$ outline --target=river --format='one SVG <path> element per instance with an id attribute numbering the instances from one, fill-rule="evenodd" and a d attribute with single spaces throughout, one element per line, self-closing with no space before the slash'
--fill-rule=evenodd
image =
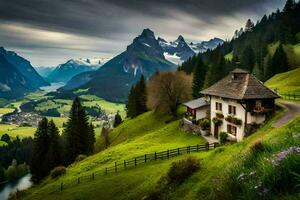
<path id="1" fill-rule="evenodd" d="M 8 183 L 6 184 L 2 187 L 0 187 L 0 200 L 7 200 L 9 196 L 17 191 L 20 191 L 25 190 L 31 187 L 33 183 L 32 183 L 30 179 L 31 179 L 31 174 L 27 174 L 29 175 L 24 176 L 14 183 Z"/>

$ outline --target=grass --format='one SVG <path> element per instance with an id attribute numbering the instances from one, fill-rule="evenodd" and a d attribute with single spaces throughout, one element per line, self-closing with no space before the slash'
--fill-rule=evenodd
<path id="1" fill-rule="evenodd" d="M 114 162 L 118 161 L 118 162 L 148 153 L 190 145 L 200 144 L 205 142 L 203 138 L 185 132 L 179 129 L 179 121 L 177 120 L 167 124 L 164 122 L 171 119 L 166 115 L 161 115 L 148 112 L 134 119 L 125 121 L 124 123 L 115 129 L 113 131 L 110 135 L 111 147 L 93 156 L 89 157 L 85 160 L 70 167 L 67 171 L 67 175 L 57 181 L 47 180 L 46 182 L 48 183 L 45 187 L 37 186 L 39 188 L 35 192 L 28 195 L 28 199 L 38 199 L 40 194 L 45 192 L 48 194 L 53 187 L 61 182 L 75 181 L 79 174 L 80 176 L 87 175 L 93 172 L 104 171 L 105 167 L 110 167 Z M 170 162 L 177 159 L 176 158 L 165 162 L 159 162 L 139 167 L 135 170 L 124 171 L 118 175 L 111 175 L 98 179 L 92 184 L 98 188 L 103 188 L 95 193 L 94 192 L 90 193 L 87 189 L 87 185 L 82 185 L 75 190 L 83 192 L 82 194 L 76 194 L 78 198 L 85 196 L 88 200 L 100 195 L 102 199 L 115 199 L 118 197 L 114 196 L 115 190 L 125 191 L 133 186 L 142 191 L 149 189 L 149 183 L 145 182 L 145 179 L 149 180 L 153 180 L 152 185 L 154 186 L 162 171 L 167 171 Z M 55 198 L 62 199 L 69 199 L 71 194 L 66 190 L 66 194 L 55 196 L 47 195 L 46 199 L 51 199 Z M 126 196 L 133 194 L 125 193 Z M 107 188 L 104 187 L 106 184 Z"/>
<path id="2" fill-rule="evenodd" d="M 0 115 L 2 115 L 13 112 L 15 110 L 12 108 L 0 108 Z"/>
<path id="3" fill-rule="evenodd" d="M 283 94 L 294 93 L 300 93 L 300 78 L 299 80 L 300 74 L 300 68 L 298 68 L 287 72 L 278 74 L 273 77 L 266 82 L 266 85 L 271 88 L 275 90 L 276 89 L 279 93 Z"/>
<path id="4" fill-rule="evenodd" d="M 233 58 L 233 52 L 228 53 L 226 56 L 225 54 L 225 59 L 229 61 L 231 61 Z"/>
<path id="5" fill-rule="evenodd" d="M 284 49 L 287 55 L 289 64 L 294 67 L 299 66 L 300 66 L 300 43 L 299 43 L 295 45 L 284 45 Z M 269 55 L 273 56 L 275 52 L 279 45 L 279 42 L 276 42 L 276 43 L 269 45 Z"/>
<path id="6" fill-rule="evenodd" d="M 141 155 L 147 153 L 181 146 L 185 146 L 204 142 L 201 138 L 182 132 L 178 127 L 178 121 L 174 121 L 168 124 L 163 123 L 170 118 L 164 115 L 158 115 L 148 112 L 132 120 L 127 120 L 110 134 L 111 147 L 79 163 L 74 164 L 67 169 L 67 175 L 57 180 L 47 180 L 40 185 L 33 188 L 26 192 L 25 199 L 38 199 L 42 198 L 47 199 L 95 199 L 101 196 L 102 199 L 141 199 L 155 189 L 161 177 L 167 174 L 172 162 L 182 159 L 184 157 L 176 157 L 169 160 L 155 162 L 142 166 L 136 168 L 123 171 L 117 174 L 101 175 L 93 181 L 89 181 L 72 187 L 60 192 L 52 193 L 53 187 L 58 189 L 60 182 L 76 181 L 77 176 L 87 175 L 101 170 L 115 162 Z M 212 151 L 193 154 L 196 158 L 200 159 L 200 170 L 190 177 L 182 184 L 177 186 L 164 194 L 164 199 L 215 199 L 216 192 L 215 189 L 220 188 L 224 182 L 222 178 L 225 176 L 232 163 L 241 162 L 241 156 L 249 153 L 251 144 L 259 138 L 265 141 L 276 143 L 283 140 L 282 135 L 288 131 L 298 133 L 300 121 L 300 116 L 287 126 L 277 129 L 272 128 L 273 122 L 283 114 L 281 110 L 257 132 L 239 143 L 224 146 Z M 222 191 L 225 198 L 229 191 Z"/>
<path id="7" fill-rule="evenodd" d="M 14 138 L 18 137 L 17 136 L 21 138 L 33 136 L 35 132 L 36 128 L 32 127 L 19 127 L 15 125 L 0 124 L 0 138 L 3 134 L 7 134 L 11 137 Z"/>

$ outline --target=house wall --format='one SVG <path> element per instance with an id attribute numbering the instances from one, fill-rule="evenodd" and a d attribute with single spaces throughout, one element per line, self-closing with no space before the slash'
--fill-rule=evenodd
<path id="1" fill-rule="evenodd" d="M 248 112 L 247 115 L 247 123 L 249 124 L 253 123 L 260 124 L 264 122 L 266 118 L 265 114 L 261 114 L 251 115 L 252 114 Z"/>
<path id="2" fill-rule="evenodd" d="M 203 106 L 205 107 L 197 108 L 196 113 L 196 120 L 202 119 L 207 117 L 207 112 L 209 111 L 210 107 L 211 106 Z"/>
<path id="3" fill-rule="evenodd" d="M 221 113 L 225 116 L 224 117 L 222 125 L 219 126 L 219 133 L 222 132 L 227 132 L 227 125 L 229 124 L 236 127 L 237 128 L 237 132 L 236 136 L 230 135 L 228 137 L 234 140 L 240 141 L 242 140 L 244 136 L 244 132 L 245 114 L 245 110 L 237 101 L 228 99 L 224 99 L 219 97 L 212 96 L 211 99 L 211 103 L 210 107 L 211 111 L 211 133 L 214 134 L 214 124 L 212 121 L 213 118 L 216 117 L 216 113 L 220 112 Z M 235 117 L 242 120 L 242 125 L 237 126 L 226 121 L 225 118 L 229 115 L 228 110 L 228 105 L 231 105 L 236 107 L 236 113 Z M 222 111 L 217 111 L 216 108 L 216 102 L 221 103 L 222 103 Z"/>

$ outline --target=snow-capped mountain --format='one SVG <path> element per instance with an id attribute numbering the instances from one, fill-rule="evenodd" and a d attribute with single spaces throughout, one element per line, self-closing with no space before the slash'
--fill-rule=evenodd
<path id="1" fill-rule="evenodd" d="M 196 54 L 205 52 L 209 49 L 213 49 L 224 42 L 222 39 L 216 38 L 210 40 L 197 43 L 192 43 L 194 42 L 187 43 L 181 34 L 176 40 L 172 42 L 168 42 L 162 38 L 158 38 L 159 43 L 161 47 L 162 47 L 164 51 L 164 55 L 166 59 L 176 64 L 180 64 L 185 61 L 190 57 Z"/>
<path id="2" fill-rule="evenodd" d="M 65 82 L 65 83 L 72 79 L 73 77 L 81 73 L 89 71 L 94 71 L 98 69 L 110 59 L 98 58 L 88 58 L 86 59 L 80 58 L 78 59 L 71 59 L 69 60 L 65 63 L 59 65 L 45 78 L 51 82 Z"/>
<path id="3" fill-rule="evenodd" d="M 126 101 L 131 86 L 139 80 L 141 75 L 144 75 L 146 79 L 152 76 L 156 71 L 171 71 L 176 70 L 176 65 L 165 59 L 163 49 L 156 38 L 153 32 L 149 29 L 144 29 L 142 34 L 135 38 L 131 44 L 127 46 L 126 50 L 109 61 L 96 71 L 94 72 L 88 72 L 82 73 L 72 78 L 73 79 L 66 84 L 62 90 L 75 90 L 79 88 L 89 88 L 89 92 L 109 100 L 118 101 Z"/>

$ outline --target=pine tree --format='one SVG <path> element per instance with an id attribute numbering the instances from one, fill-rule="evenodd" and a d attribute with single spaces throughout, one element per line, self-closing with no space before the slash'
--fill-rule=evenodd
<path id="1" fill-rule="evenodd" d="M 252 31 L 254 27 L 254 23 L 250 20 L 252 19 L 248 19 L 245 26 L 245 31 L 247 32 L 248 31 Z"/>
<path id="2" fill-rule="evenodd" d="M 272 67 L 273 74 L 281 73 L 287 71 L 288 71 L 288 63 L 287 56 L 283 48 L 283 46 L 281 43 L 276 50 L 272 59 L 271 67 Z"/>
<path id="3" fill-rule="evenodd" d="M 89 128 L 88 143 L 88 154 L 90 154 L 94 153 L 94 143 L 96 142 L 95 135 L 94 125 L 91 123 L 89 124 Z"/>
<path id="4" fill-rule="evenodd" d="M 136 84 L 136 85 L 131 88 L 128 98 L 128 101 L 126 106 L 127 112 L 127 116 L 132 118 L 137 116 L 147 111 L 147 107 L 146 105 L 147 101 L 146 86 L 145 80 L 143 74 L 140 79 Z"/>
<path id="5" fill-rule="evenodd" d="M 136 88 L 137 96 L 136 103 L 137 111 L 137 115 L 141 114 L 145 112 L 147 112 L 147 108 L 146 104 L 147 100 L 146 88 L 146 84 L 144 76 L 142 75 L 138 83 L 137 84 Z"/>
<path id="6" fill-rule="evenodd" d="M 114 127 L 116 127 L 122 123 L 122 119 L 118 111 L 116 115 L 115 114 L 114 123 Z"/>
<path id="7" fill-rule="evenodd" d="M 202 62 L 201 58 L 199 57 L 196 65 L 194 70 L 193 77 L 193 83 L 192 87 L 193 91 L 193 96 L 194 98 L 198 98 L 202 95 L 200 95 L 200 91 L 203 89 L 205 78 L 206 72 L 207 74 L 207 69 L 206 65 Z"/>
<path id="8" fill-rule="evenodd" d="M 128 100 L 128 101 L 126 105 L 126 109 L 127 117 L 135 117 L 137 115 L 136 104 L 136 93 L 135 86 L 132 86 L 132 87 L 129 93 Z"/>
<path id="9" fill-rule="evenodd" d="M 0 183 L 5 181 L 6 179 L 4 171 L 4 169 L 1 163 L 0 164 Z"/>
<path id="10" fill-rule="evenodd" d="M 58 129 L 52 119 L 48 124 L 48 128 L 49 146 L 48 151 L 46 157 L 50 169 L 52 169 L 57 166 L 61 165 L 63 163 L 62 158 L 63 160 L 62 153 L 63 151 L 59 133 L 59 129 Z"/>
<path id="11" fill-rule="evenodd" d="M 48 159 L 45 159 L 45 154 L 46 156 L 48 151 L 49 145 L 48 126 L 48 122 L 47 118 L 43 118 L 39 123 L 39 124 L 34 136 L 34 142 L 33 146 L 32 159 L 30 167 L 31 174 L 33 175 L 33 180 L 34 182 L 38 182 L 44 177 L 48 175 L 49 171 L 49 166 Z"/>
<path id="12" fill-rule="evenodd" d="M 252 72 L 253 69 L 255 64 L 255 53 L 252 47 L 251 46 L 247 46 L 244 50 L 242 54 L 241 61 L 242 64 L 242 68 L 248 70 L 250 72 Z"/>
<path id="13" fill-rule="evenodd" d="M 293 10 L 293 7 L 294 9 L 296 4 L 295 0 L 287 0 L 283 10 L 286 14 L 287 13 Z"/>
<path id="14" fill-rule="evenodd" d="M 89 155 L 91 152 L 90 153 L 91 147 L 92 149 L 90 140 L 92 136 L 91 135 L 90 125 L 89 125 L 87 116 L 83 107 L 78 97 L 76 97 L 73 102 L 71 109 L 69 118 L 66 126 L 64 130 L 64 135 L 66 142 L 66 163 L 69 164 L 73 162 L 79 154 Z"/>

